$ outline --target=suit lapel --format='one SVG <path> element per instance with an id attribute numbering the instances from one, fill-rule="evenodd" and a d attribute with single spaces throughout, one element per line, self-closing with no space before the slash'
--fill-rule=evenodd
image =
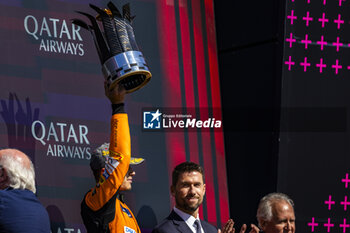
<path id="1" fill-rule="evenodd" d="M 184 220 L 177 214 L 173 211 L 172 211 L 169 217 L 171 220 L 172 218 L 173 223 L 176 227 L 179 232 L 184 233 L 193 233 L 191 229 L 188 226 Z"/>
<path id="2" fill-rule="evenodd" d="M 204 231 L 204 233 L 210 232 L 208 228 L 207 227 L 206 222 L 205 222 L 201 220 L 201 225 Z"/>

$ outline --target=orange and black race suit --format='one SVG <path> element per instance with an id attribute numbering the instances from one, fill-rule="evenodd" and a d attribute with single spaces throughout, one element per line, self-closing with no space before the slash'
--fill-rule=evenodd
<path id="1" fill-rule="evenodd" d="M 109 156 L 108 154 L 104 173 L 101 175 L 99 183 L 91 190 L 86 194 L 84 199 L 86 206 L 96 214 L 101 214 L 104 218 L 108 218 L 102 215 L 112 215 L 107 221 L 108 225 L 105 230 L 91 230 L 87 229 L 89 233 L 94 232 L 127 233 L 140 233 L 141 231 L 133 214 L 126 204 L 116 198 L 116 194 L 124 179 L 124 177 L 128 172 L 131 155 L 130 136 L 128 121 L 128 117 L 126 113 L 113 114 L 111 121 L 111 133 L 109 151 Z M 87 225 L 85 220 L 83 216 L 85 226 Z M 84 210 L 82 206 L 82 217 Z"/>

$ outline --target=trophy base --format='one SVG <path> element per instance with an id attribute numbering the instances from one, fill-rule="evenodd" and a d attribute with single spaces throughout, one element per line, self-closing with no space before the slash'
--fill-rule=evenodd
<path id="1" fill-rule="evenodd" d="M 116 77 L 118 76 L 113 77 L 108 80 L 107 81 L 110 90 L 114 88 L 116 84 L 120 84 L 124 86 L 126 93 L 130 93 L 135 91 L 141 88 L 147 84 L 150 80 L 151 76 L 149 72 L 148 73 L 142 72 L 139 73 L 137 72 L 130 73 L 130 75 L 125 75 L 121 77 Z"/>
<path id="2" fill-rule="evenodd" d="M 141 52 L 137 51 L 128 51 L 123 53 L 118 54 L 110 58 L 103 64 L 102 71 L 108 83 L 110 89 L 114 88 L 117 83 L 121 83 L 125 88 L 127 93 L 133 92 L 141 88 L 147 84 L 152 76 L 145 61 Z"/>

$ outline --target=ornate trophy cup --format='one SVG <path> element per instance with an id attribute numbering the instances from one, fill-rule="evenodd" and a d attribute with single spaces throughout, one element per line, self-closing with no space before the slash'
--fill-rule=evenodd
<path id="1" fill-rule="evenodd" d="M 122 84 L 128 93 L 135 91 L 147 84 L 152 75 L 144 58 L 142 52 L 140 52 L 135 39 L 133 28 L 131 24 L 135 16 L 130 16 L 130 4 L 123 5 L 123 15 L 111 1 L 107 5 L 109 9 L 101 9 L 93 4 L 88 5 L 98 13 L 96 18 L 89 14 L 78 11 L 77 12 L 87 17 L 90 21 L 92 25 L 90 25 L 79 19 L 73 19 L 73 23 L 87 30 L 92 34 L 94 41 L 102 66 L 102 71 L 107 82 L 107 83 L 111 89 L 118 83 Z M 105 32 L 101 32 L 98 21 L 101 21 Z"/>

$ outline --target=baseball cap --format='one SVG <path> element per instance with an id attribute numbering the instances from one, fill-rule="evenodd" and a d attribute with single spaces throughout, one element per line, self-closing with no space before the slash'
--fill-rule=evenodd
<path id="1" fill-rule="evenodd" d="M 105 167 L 106 157 L 107 156 L 109 155 L 109 143 L 105 143 L 100 146 L 101 147 L 96 148 L 92 154 L 91 153 L 90 166 L 92 170 L 97 170 L 101 169 Z M 130 165 L 137 165 L 142 163 L 145 159 L 143 158 L 131 157 L 130 161 Z"/>

